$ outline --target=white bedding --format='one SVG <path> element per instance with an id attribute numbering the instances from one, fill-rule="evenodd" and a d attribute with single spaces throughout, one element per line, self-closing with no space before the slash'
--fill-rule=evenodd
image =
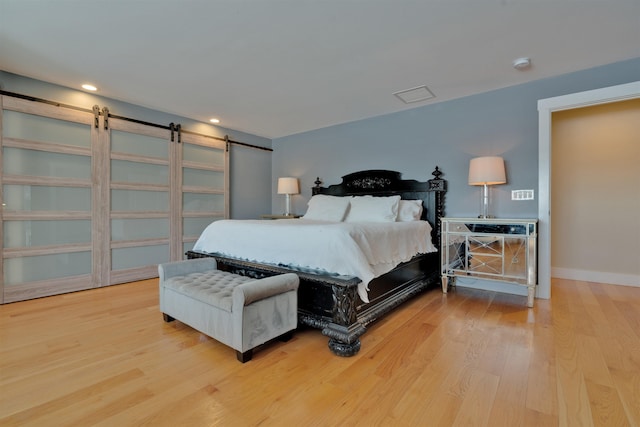
<path id="1" fill-rule="evenodd" d="M 400 263 L 410 260 L 415 255 L 437 251 L 431 241 L 431 226 L 427 221 L 365 223 L 332 222 L 302 219 L 285 219 L 272 221 L 260 220 L 222 220 L 214 222 L 206 228 L 194 246 L 193 251 L 212 253 L 219 253 L 232 257 L 262 263 L 287 265 L 321 270 L 342 275 L 355 276 L 361 280 L 358 289 L 359 296 L 365 302 L 369 302 L 367 294 L 369 281 L 391 270 Z"/>

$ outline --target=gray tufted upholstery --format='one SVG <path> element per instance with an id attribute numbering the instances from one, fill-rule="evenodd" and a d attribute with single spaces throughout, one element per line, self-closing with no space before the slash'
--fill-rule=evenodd
<path id="1" fill-rule="evenodd" d="M 299 280 L 297 275 L 290 273 L 259 279 L 254 279 L 217 270 L 216 260 L 212 258 L 204 258 L 162 264 L 158 265 L 160 298 L 160 310 L 165 316 L 166 322 L 176 319 L 235 349 L 239 360 L 243 362 L 250 360 L 254 348 L 274 338 L 289 334 L 297 327 L 297 291 Z"/>
<path id="2" fill-rule="evenodd" d="M 177 276 L 165 282 L 165 286 L 183 295 L 189 296 L 229 312 L 232 310 L 232 297 L 233 289 L 239 284 L 256 280 L 251 278 L 217 270 L 208 270 L 203 272 L 190 273 L 184 276 Z"/>

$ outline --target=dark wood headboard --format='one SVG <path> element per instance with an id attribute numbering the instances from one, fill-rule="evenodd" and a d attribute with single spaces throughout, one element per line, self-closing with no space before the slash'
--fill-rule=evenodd
<path id="1" fill-rule="evenodd" d="M 400 195 L 401 199 L 410 200 L 422 199 L 423 203 L 423 210 L 422 219 L 429 221 L 432 226 L 432 236 L 434 244 L 440 250 L 440 219 L 444 214 L 444 198 L 446 191 L 446 180 L 441 178 L 442 173 L 437 166 L 431 174 L 435 177 L 425 182 L 413 180 L 402 180 L 400 172 L 385 170 L 369 170 L 351 173 L 342 177 L 342 183 L 323 187 L 318 177 L 312 190 L 312 195 L 321 194 L 340 196 L 359 196 L 363 195 L 384 196 Z"/>

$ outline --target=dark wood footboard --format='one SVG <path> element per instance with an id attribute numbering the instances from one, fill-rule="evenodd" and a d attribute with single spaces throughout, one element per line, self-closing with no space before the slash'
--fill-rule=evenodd
<path id="1" fill-rule="evenodd" d="M 323 334 L 329 337 L 328 345 L 332 352 L 340 356 L 352 356 L 360 350 L 360 336 L 365 333 L 367 326 L 412 297 L 429 287 L 439 287 L 439 255 L 434 253 L 416 257 L 412 260 L 400 265 L 390 272 L 371 281 L 369 285 L 370 303 L 364 303 L 356 292 L 360 281 L 357 277 L 332 275 L 311 270 L 305 270 L 250 262 L 231 258 L 216 254 L 208 254 L 191 251 L 185 253 L 189 259 L 211 257 L 216 259 L 219 269 L 251 277 L 260 278 L 291 272 L 297 274 L 301 281 L 298 290 L 298 323 L 322 330 Z"/>

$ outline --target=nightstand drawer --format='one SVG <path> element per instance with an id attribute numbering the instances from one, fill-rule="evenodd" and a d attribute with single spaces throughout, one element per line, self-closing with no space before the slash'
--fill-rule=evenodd
<path id="1" fill-rule="evenodd" d="M 473 224 L 468 224 L 469 231 L 474 232 L 486 234 L 488 233 L 499 234 L 527 234 L 527 225 L 523 224 L 483 224 L 475 223 Z"/>

